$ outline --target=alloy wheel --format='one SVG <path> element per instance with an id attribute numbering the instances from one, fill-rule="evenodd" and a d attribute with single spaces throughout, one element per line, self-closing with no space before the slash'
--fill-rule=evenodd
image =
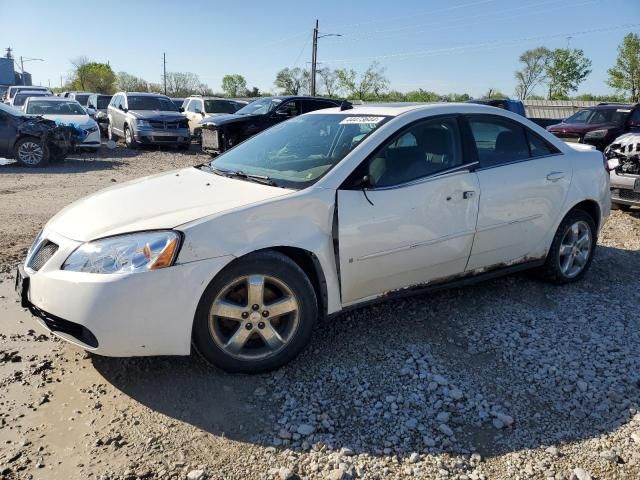
<path id="1" fill-rule="evenodd" d="M 562 274 L 569 278 L 573 278 L 580 274 L 587 264 L 591 253 L 592 245 L 592 236 L 590 227 L 585 221 L 579 220 L 572 224 L 565 233 L 560 245 L 559 252 L 559 263 Z"/>
<path id="2" fill-rule="evenodd" d="M 18 157 L 20 160 L 22 162 L 29 165 L 36 165 L 40 164 L 44 156 L 44 151 L 41 145 L 36 142 L 32 141 L 29 141 L 22 143 L 18 149 Z"/>
<path id="3" fill-rule="evenodd" d="M 221 290 L 214 300 L 209 311 L 209 332 L 216 345 L 229 355 L 240 360 L 258 360 L 273 356 L 282 350 L 293 338 L 298 327 L 300 310 L 299 301 L 288 286 L 282 281 L 268 275 L 252 275 L 236 279 Z"/>

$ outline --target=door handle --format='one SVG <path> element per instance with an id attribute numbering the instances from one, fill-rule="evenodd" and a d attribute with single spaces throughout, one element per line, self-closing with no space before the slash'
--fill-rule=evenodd
<path id="1" fill-rule="evenodd" d="M 475 195 L 475 191 L 464 191 L 463 194 L 463 199 L 470 199 Z"/>
<path id="2" fill-rule="evenodd" d="M 555 182 L 560 180 L 565 177 L 564 172 L 552 172 L 548 174 L 547 174 L 546 178 L 548 181 Z"/>

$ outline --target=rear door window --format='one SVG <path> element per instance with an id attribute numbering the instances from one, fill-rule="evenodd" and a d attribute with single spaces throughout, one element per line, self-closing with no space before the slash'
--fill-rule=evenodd
<path id="1" fill-rule="evenodd" d="M 492 115 L 468 116 L 469 124 L 477 152 L 478 158 L 482 167 L 490 167 L 530 158 L 529 146 L 524 127 L 517 123 L 504 118 Z"/>

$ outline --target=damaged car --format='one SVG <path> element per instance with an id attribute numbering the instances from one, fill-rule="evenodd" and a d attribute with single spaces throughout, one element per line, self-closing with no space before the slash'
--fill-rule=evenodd
<path id="1" fill-rule="evenodd" d="M 621 210 L 628 210 L 633 206 L 640 207 L 640 132 L 634 132 L 625 134 L 615 139 L 611 145 L 606 148 L 605 153 L 611 171 L 610 176 L 612 203 L 613 208 Z"/>
<path id="2" fill-rule="evenodd" d="M 84 139 L 85 133 L 72 126 L 64 126 L 40 116 L 30 116 L 20 111 L 0 103 L 0 156 L 14 158 L 21 165 L 27 167 L 43 167 L 50 161 L 60 161 L 64 159 L 67 153 L 73 149 L 74 145 Z"/>
<path id="3" fill-rule="evenodd" d="M 16 274 L 16 288 L 20 301 L 50 332 L 96 354 L 112 356 L 189 355 L 194 350 L 215 365 L 229 371 L 254 373 L 278 368 L 295 357 L 308 344 L 318 319 L 375 301 L 470 283 L 535 267 L 546 280 L 560 285 L 580 280 L 588 272 L 596 247 L 598 234 L 610 211 L 609 179 L 602 153 L 583 145 L 569 145 L 523 117 L 501 109 L 473 104 L 442 104 L 357 107 L 345 103 L 339 108 L 319 110 L 288 120 L 250 138 L 207 163 L 116 185 L 72 204 L 53 217 L 38 234 Z"/>

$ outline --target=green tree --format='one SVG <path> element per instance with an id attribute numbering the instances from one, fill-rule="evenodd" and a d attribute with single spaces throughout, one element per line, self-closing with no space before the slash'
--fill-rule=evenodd
<path id="1" fill-rule="evenodd" d="M 516 96 L 521 100 L 527 99 L 533 92 L 536 87 L 545 79 L 547 63 L 551 54 L 550 50 L 545 47 L 538 47 L 526 51 L 520 55 L 519 60 L 522 64 L 522 69 L 515 72 L 515 76 L 517 84 L 516 89 Z"/>
<path id="2" fill-rule="evenodd" d="M 274 85 L 282 90 L 282 94 L 287 95 L 297 95 L 309 93 L 310 87 L 310 72 L 296 67 L 294 68 L 284 68 L 277 73 Z"/>
<path id="3" fill-rule="evenodd" d="M 385 75 L 385 69 L 376 62 L 373 62 L 366 71 L 359 75 L 354 69 L 340 69 L 335 71 L 339 86 L 348 92 L 349 98 L 353 98 L 361 100 L 365 100 L 369 98 L 374 98 L 379 99 L 387 89 L 389 85 L 389 81 Z"/>
<path id="4" fill-rule="evenodd" d="M 615 65 L 607 71 L 609 76 L 608 83 L 609 85 L 619 91 L 628 92 L 632 102 L 638 102 L 640 90 L 640 39 L 637 33 L 629 33 L 624 38 L 622 44 L 618 46 L 618 54 Z"/>
<path id="5" fill-rule="evenodd" d="M 556 49 L 551 52 L 545 69 L 548 82 L 548 99 L 560 99 L 567 98 L 569 93 L 577 90 L 579 86 L 591 72 L 591 60 L 585 57 L 582 49 Z"/>
<path id="6" fill-rule="evenodd" d="M 117 91 L 144 92 L 148 91 L 148 82 L 143 79 L 130 74 L 126 72 L 118 72 L 115 83 Z"/>
<path id="7" fill-rule="evenodd" d="M 71 88 L 75 90 L 80 90 L 107 94 L 114 92 L 116 77 L 109 64 L 88 61 L 87 57 L 80 57 L 71 61 L 74 68 L 72 75 Z"/>
<path id="8" fill-rule="evenodd" d="M 488 88 L 490 89 L 483 95 L 482 96 L 483 99 L 500 99 L 507 98 L 509 97 L 500 91 L 500 90 L 492 88 Z"/>
<path id="9" fill-rule="evenodd" d="M 244 94 L 246 90 L 247 84 L 246 80 L 242 75 L 236 74 L 231 74 L 229 75 L 225 75 L 222 80 L 222 88 L 225 93 L 228 97 L 237 97 Z"/>
<path id="10" fill-rule="evenodd" d="M 405 95 L 406 101 L 411 102 L 439 102 L 443 96 L 435 92 L 418 89 L 420 90 L 407 92 Z"/>

